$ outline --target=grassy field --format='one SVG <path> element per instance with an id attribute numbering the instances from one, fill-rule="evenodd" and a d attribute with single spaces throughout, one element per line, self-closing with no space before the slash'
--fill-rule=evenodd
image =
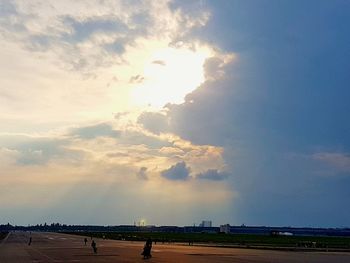
<path id="1" fill-rule="evenodd" d="M 346 237 L 325 237 L 303 236 L 274 236 L 264 235 L 240 234 L 192 233 L 171 233 L 149 232 L 105 232 L 107 233 L 99 232 L 82 232 L 76 233 L 69 233 L 96 237 L 110 239 L 122 240 L 143 241 L 150 237 L 155 241 L 160 243 L 177 242 L 187 243 L 191 241 L 195 244 L 202 243 L 224 245 L 244 246 L 247 247 L 251 246 L 282 247 L 303 247 L 326 248 L 333 248 L 350 249 L 350 238 Z"/>

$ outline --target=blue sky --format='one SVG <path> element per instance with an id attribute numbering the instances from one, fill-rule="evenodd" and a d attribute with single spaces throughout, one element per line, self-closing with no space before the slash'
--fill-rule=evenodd
<path id="1" fill-rule="evenodd" d="M 2 201 L 0 211 L 0 221 L 22 224 L 50 221 L 91 224 L 123 224 L 143 220 L 151 224 L 168 224 L 189 225 L 207 219 L 217 224 L 340 227 L 349 226 L 350 214 L 345 208 L 350 201 L 350 124 L 349 120 L 350 46 L 350 3 L 345 1 L 161 1 L 157 2 L 79 1 L 72 5 L 65 1 L 48 4 L 22 1 L 4 1 L 0 6 L 0 40 L 2 44 L 0 92 L 0 146 Z"/>

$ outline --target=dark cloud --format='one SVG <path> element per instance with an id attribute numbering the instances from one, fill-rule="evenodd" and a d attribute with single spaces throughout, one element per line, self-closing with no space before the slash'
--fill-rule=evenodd
<path id="1" fill-rule="evenodd" d="M 204 179 L 217 181 L 225 179 L 228 177 L 228 173 L 217 171 L 219 170 L 214 169 L 210 169 L 205 172 L 201 173 L 199 173 L 196 177 L 196 179 Z"/>
<path id="2" fill-rule="evenodd" d="M 145 112 L 140 115 L 138 119 L 138 123 L 142 124 L 144 128 L 156 134 L 160 134 L 162 132 L 167 132 L 169 129 L 169 122 L 167 116 L 160 113 L 150 112 Z"/>
<path id="3" fill-rule="evenodd" d="M 42 35 L 34 35 L 29 37 L 28 48 L 29 49 L 35 51 L 47 51 L 51 44 L 51 40 L 48 36 Z"/>
<path id="4" fill-rule="evenodd" d="M 129 83 L 141 83 L 143 82 L 145 78 L 142 76 L 140 75 L 136 75 L 131 77 L 130 76 Z"/>
<path id="5" fill-rule="evenodd" d="M 235 111 L 236 106 L 235 101 L 239 99 L 239 98 L 232 96 L 233 87 L 229 82 L 219 81 L 214 82 L 207 82 L 191 94 L 186 97 L 185 103 L 179 105 L 175 104 L 170 104 L 166 105 L 167 109 L 167 116 L 169 124 L 169 131 L 179 135 L 183 138 L 197 144 L 208 144 L 220 146 L 224 146 L 228 140 L 232 138 L 238 130 L 234 122 L 239 112 Z"/>
<path id="6" fill-rule="evenodd" d="M 137 174 L 137 177 L 142 180 L 148 180 L 147 171 L 147 167 L 141 167 Z"/>
<path id="7" fill-rule="evenodd" d="M 44 151 L 40 150 L 34 150 L 28 149 L 21 152 L 16 162 L 19 165 L 27 166 L 34 165 L 43 165 L 45 164 L 51 159 L 56 156 Z M 56 155 L 58 153 L 57 151 Z"/>
<path id="8" fill-rule="evenodd" d="M 167 179 L 172 180 L 185 180 L 189 179 L 190 168 L 186 166 L 186 163 L 184 162 L 180 162 L 175 165 L 172 166 L 168 169 L 161 172 L 161 176 Z"/>
<path id="9" fill-rule="evenodd" d="M 0 13 L 1 17 L 5 17 L 10 16 L 16 14 L 17 14 L 16 6 L 12 2 L 8 1 L 1 1 L 0 4 Z"/>
<path id="10" fill-rule="evenodd" d="M 204 70 L 205 78 L 208 79 L 217 79 L 223 76 L 225 71 L 224 70 L 226 63 L 225 64 L 225 59 L 217 57 L 213 56 L 215 57 L 208 58 L 205 62 L 203 68 L 204 66 Z"/>
<path id="11" fill-rule="evenodd" d="M 104 45 L 104 48 L 109 52 L 113 53 L 122 54 L 125 50 L 125 45 L 126 45 L 128 41 L 129 40 L 124 38 L 120 38 L 113 42 L 114 43 Z"/>
<path id="12" fill-rule="evenodd" d="M 109 19 L 101 17 L 95 18 L 91 18 L 88 20 L 83 21 L 79 21 L 72 17 L 68 16 L 67 15 L 64 19 L 64 24 L 72 28 L 71 34 L 64 36 L 63 39 L 70 42 L 81 42 L 89 38 L 93 34 L 97 32 L 113 32 L 126 33 L 130 30 L 127 25 L 114 17 L 113 19 Z"/>
<path id="13" fill-rule="evenodd" d="M 45 164 L 51 160 L 55 158 L 59 158 L 71 156 L 72 158 L 76 158 L 79 153 L 75 153 L 66 149 L 65 146 L 69 145 L 69 140 L 60 138 L 40 137 L 34 137 L 23 135 L 2 135 L 0 138 L 0 143 L 1 147 L 5 147 L 11 150 L 15 150 L 20 153 L 15 163 L 22 165 L 40 165 Z"/>
<path id="14" fill-rule="evenodd" d="M 172 146 L 172 143 L 160 139 L 156 137 L 146 135 L 140 132 L 134 131 L 130 131 L 126 130 L 128 131 L 123 131 L 120 135 L 118 142 L 121 144 L 132 145 L 146 145 L 148 148 L 153 149 L 159 149 L 163 147 L 168 147 Z"/>
<path id="15" fill-rule="evenodd" d="M 127 112 L 119 112 L 114 114 L 114 118 L 117 120 L 118 120 L 128 115 L 129 114 L 131 113 L 129 112 L 125 111 Z"/>
<path id="16" fill-rule="evenodd" d="M 154 20 L 149 14 L 145 13 L 139 13 L 137 14 L 136 14 L 131 17 L 131 21 L 132 21 L 134 25 L 138 25 L 139 26 L 138 30 L 140 30 L 144 32 L 145 33 L 147 33 L 149 28 L 151 28 L 154 24 Z M 145 26 L 141 28 L 141 25 Z M 129 4 L 130 6 L 130 3 Z"/>
<path id="17" fill-rule="evenodd" d="M 349 23 L 349 17 L 346 13 L 345 2 L 340 1 L 333 5 L 331 10 L 329 4 L 317 5 L 318 13 L 301 15 L 299 20 L 294 20 L 303 4 L 291 2 L 272 4 L 267 1 L 263 3 L 271 7 L 268 12 L 269 16 L 261 8 L 241 2 L 236 4 L 227 3 L 225 8 L 213 3 L 217 8 L 213 13 L 217 23 L 205 28 L 206 39 L 214 39 L 226 51 L 237 52 L 237 62 L 222 69 L 219 59 L 208 60 L 205 65 L 206 76 L 213 76 L 215 80 L 207 82 L 187 96 L 185 103 L 179 105 L 169 104 L 167 113 L 170 131 L 196 144 L 206 144 L 223 146 L 225 163 L 231 176 L 227 178 L 228 187 L 237 190 L 240 197 L 233 206 L 236 216 L 236 221 L 249 224 L 284 225 L 322 225 L 326 226 L 345 225 L 350 217 L 350 212 L 345 212 L 340 216 L 334 216 L 350 199 L 349 192 L 346 188 L 350 179 L 347 168 L 348 160 L 345 155 L 325 154 L 331 152 L 350 153 L 349 120 L 350 105 L 348 101 L 350 93 L 345 84 L 350 82 L 349 74 L 344 71 L 349 67 L 349 58 L 343 54 L 349 54 L 349 35 L 346 28 L 341 26 Z M 314 155 L 313 158 L 284 159 L 283 154 L 290 151 L 299 153 L 312 152 L 316 146 L 322 154 Z M 258 15 L 253 20 L 242 14 L 241 10 Z M 221 80 L 215 78 L 221 75 L 221 69 L 226 73 Z M 338 176 L 317 176 L 326 172 Z M 233 22 L 231 26 L 221 30 L 229 21 Z M 324 20 L 327 15 L 335 19 Z M 242 21 L 246 22 L 243 30 Z"/>
<path id="18" fill-rule="evenodd" d="M 71 135 L 76 136 L 83 139 L 93 139 L 97 137 L 117 137 L 120 135 L 120 131 L 114 130 L 112 126 L 108 124 L 104 123 L 100 124 L 77 128 L 72 130 L 70 134 Z"/>
<path id="19" fill-rule="evenodd" d="M 20 16 L 18 9 L 14 1 L 0 1 L 0 29 L 3 33 L 11 31 L 13 33 L 18 31 L 23 33 L 27 32 L 27 29 L 23 22 L 23 20 Z M 15 17 L 17 19 L 12 19 Z"/>
<path id="20" fill-rule="evenodd" d="M 160 60 L 156 60 L 151 63 L 153 64 L 157 64 L 158 65 L 165 66 L 166 65 L 165 61 Z"/>

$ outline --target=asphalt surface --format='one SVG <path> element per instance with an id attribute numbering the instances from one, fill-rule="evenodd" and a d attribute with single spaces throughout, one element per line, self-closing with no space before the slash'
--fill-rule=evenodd
<path id="1" fill-rule="evenodd" d="M 310 252 L 294 252 L 263 250 L 209 247 L 161 244 L 158 243 L 153 245 L 152 252 L 153 258 L 144 260 L 140 254 L 141 254 L 144 243 L 140 242 L 118 241 L 111 240 L 95 239 L 98 249 L 95 255 L 90 245 L 92 240 L 88 237 L 88 242 L 86 246 L 84 244 L 84 237 L 80 236 L 52 233 L 47 233 L 11 232 L 0 244 L 0 263 L 25 263 L 29 262 L 33 263 L 56 262 L 92 262 L 96 263 L 103 262 L 154 262 L 187 263 L 218 262 L 271 263 L 279 262 L 284 263 L 296 262 L 319 263 L 350 263 L 350 253 Z M 32 238 L 32 244 L 28 245 L 30 235 Z"/>

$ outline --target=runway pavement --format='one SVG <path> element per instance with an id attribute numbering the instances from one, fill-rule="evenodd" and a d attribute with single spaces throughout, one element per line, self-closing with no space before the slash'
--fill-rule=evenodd
<path id="1" fill-rule="evenodd" d="M 97 254 L 94 254 L 90 245 L 92 240 L 88 237 L 88 244 L 84 246 L 84 237 L 80 236 L 53 233 L 23 232 L 11 232 L 7 238 L 0 243 L 0 263 L 16 263 L 73 262 L 126 262 L 183 263 L 224 262 L 265 263 L 273 263 L 277 262 L 286 263 L 296 262 L 319 263 L 350 263 L 350 253 L 303 252 L 294 252 L 230 248 L 204 247 L 177 245 L 159 244 L 153 245 L 152 252 L 153 258 L 144 260 L 140 254 L 143 247 L 143 242 L 116 241 L 112 240 L 95 239 L 98 249 Z M 32 238 L 32 242 L 30 246 L 28 244 L 30 235 Z"/>

